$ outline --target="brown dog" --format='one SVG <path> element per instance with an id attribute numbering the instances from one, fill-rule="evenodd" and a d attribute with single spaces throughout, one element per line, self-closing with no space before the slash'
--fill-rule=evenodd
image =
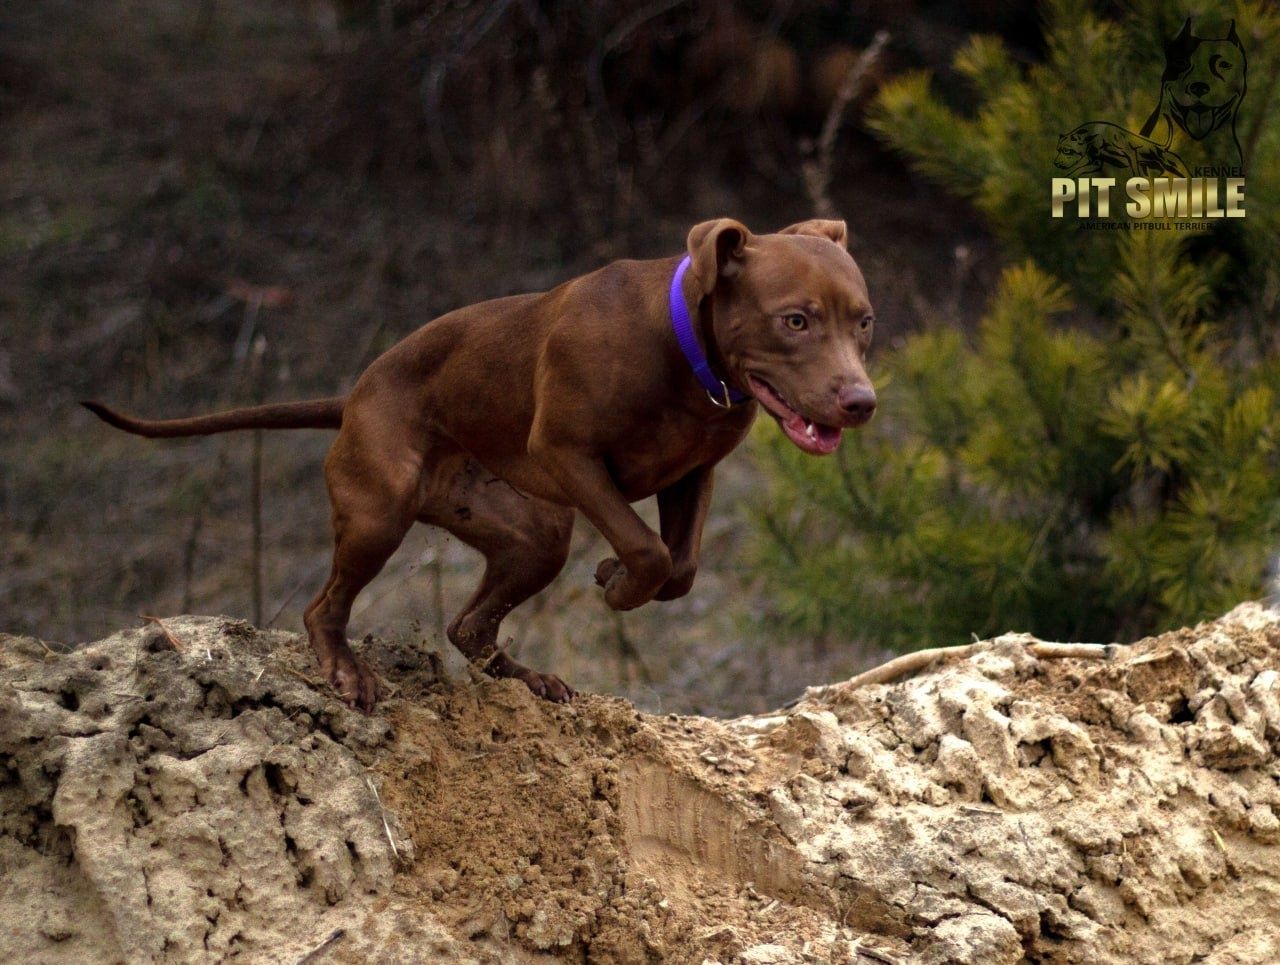
<path id="1" fill-rule="evenodd" d="M 602 533 L 616 553 L 595 571 L 609 605 L 619 611 L 684 595 L 692 586 L 713 483 L 713 467 L 744 439 L 760 402 L 799 447 L 815 455 L 835 451 L 842 430 L 869 420 L 877 402 L 863 365 L 874 322 L 863 276 L 847 252 L 844 222 L 806 221 L 770 235 L 753 235 L 738 221 L 722 219 L 696 225 L 687 236 L 688 263 L 678 286 L 671 281 L 682 259 L 619 261 L 543 293 L 502 298 L 451 312 L 417 330 L 372 363 L 347 397 L 249 408 L 184 419 L 144 422 L 92 403 L 84 404 L 110 424 L 147 437 L 191 436 L 248 428 L 339 428 L 325 466 L 336 540 L 331 576 L 303 617 L 323 673 L 346 701 L 368 712 L 378 697 L 377 677 L 350 650 L 344 633 L 355 596 L 376 576 L 415 520 L 442 526 L 486 557 L 483 581 L 447 631 L 453 644 L 493 676 L 520 678 L 538 695 L 563 702 L 574 694 L 558 677 L 525 668 L 496 647 L 500 620 L 550 583 L 566 561 L 576 508 Z M 673 331 L 672 314 L 686 309 L 719 388 L 714 397 L 700 384 Z M 662 534 L 654 533 L 629 504 L 656 494 Z"/>

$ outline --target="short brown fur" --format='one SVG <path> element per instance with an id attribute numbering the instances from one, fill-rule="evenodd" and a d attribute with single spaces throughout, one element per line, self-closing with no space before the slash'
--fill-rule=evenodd
<path id="1" fill-rule="evenodd" d="M 565 563 L 576 509 L 602 533 L 616 553 L 596 569 L 607 603 L 619 611 L 684 595 L 692 586 L 717 463 L 743 440 L 757 412 L 755 401 L 723 409 L 698 384 L 673 337 L 667 299 L 676 259 L 620 261 L 542 293 L 493 300 L 451 312 L 418 329 L 369 365 L 347 398 L 271 405 L 179 420 L 149 421 L 123 416 L 97 403 L 85 403 L 110 424 L 142 436 L 167 437 L 252 428 L 339 428 L 325 465 L 335 536 L 333 567 L 326 584 L 305 611 L 304 623 L 324 674 L 346 701 L 369 712 L 378 698 L 378 680 L 347 645 L 346 628 L 353 603 L 417 521 L 441 526 L 486 556 L 482 583 L 447 630 L 453 644 L 492 675 L 518 677 L 540 696 L 565 701 L 574 693 L 559 677 L 525 668 L 497 647 L 499 623 L 513 608 L 548 585 Z M 753 235 L 738 221 L 720 219 L 695 226 L 689 234 L 685 299 L 712 367 L 729 385 L 756 396 L 781 423 L 835 428 L 861 425 L 876 403 L 863 364 L 871 336 L 871 310 L 864 280 L 847 252 L 844 222 L 806 221 L 772 235 Z M 656 494 L 662 532 L 654 533 L 629 504 Z M 802 331 L 791 330 L 797 311 L 807 320 Z"/>

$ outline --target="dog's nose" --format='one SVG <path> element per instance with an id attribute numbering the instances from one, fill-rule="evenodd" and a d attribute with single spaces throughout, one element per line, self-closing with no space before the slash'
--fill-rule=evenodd
<path id="1" fill-rule="evenodd" d="M 859 423 L 867 421 L 875 411 L 877 400 L 874 390 L 866 385 L 844 386 L 839 392 L 837 398 L 838 404 L 843 411 L 859 420 Z"/>
<path id="2" fill-rule="evenodd" d="M 1195 82 L 1187 86 L 1188 90 L 1193 96 L 1202 97 L 1210 91 L 1210 86 L 1204 82 Z"/>

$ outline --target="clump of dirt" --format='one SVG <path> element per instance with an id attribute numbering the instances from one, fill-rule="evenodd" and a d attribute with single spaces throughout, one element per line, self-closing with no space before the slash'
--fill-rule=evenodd
<path id="1" fill-rule="evenodd" d="M 1037 659 L 1019 634 L 994 639 L 975 654 L 890 685 L 817 687 L 785 712 L 727 720 L 641 714 L 621 699 L 589 695 L 566 707 L 537 701 L 517 682 L 443 679 L 438 662 L 403 645 L 367 640 L 363 649 L 396 691 L 373 719 L 351 713 L 317 682 L 302 640 L 223 619 L 177 617 L 63 654 L 29 638 L 0 637 L 0 957 L 48 961 L 187 960 L 242 954 L 255 961 L 439 961 L 748 962 L 1276 961 L 1280 945 L 1280 616 L 1251 603 L 1215 622 L 1121 648 L 1115 660 Z"/>

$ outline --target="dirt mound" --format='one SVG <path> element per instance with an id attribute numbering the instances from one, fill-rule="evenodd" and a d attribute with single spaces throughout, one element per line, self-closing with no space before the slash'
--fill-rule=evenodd
<path id="1" fill-rule="evenodd" d="M 63 654 L 29 638 L 0 637 L 0 958 L 31 961 L 191 961 L 240 954 L 254 961 L 451 961 L 748 962 L 1277 961 L 1280 941 L 1280 617 L 1249 604 L 1215 622 L 1121 648 L 1115 660 L 1038 660 L 1024 635 L 997 638 L 974 655 L 891 685 L 818 687 L 788 711 L 727 721 L 642 715 L 622 700 L 590 695 L 567 707 L 538 702 L 515 682 L 443 680 L 435 659 L 373 640 L 363 647 L 398 692 L 374 719 L 351 714 L 308 676 L 314 670 L 299 638 L 220 619 L 177 617 Z"/>

